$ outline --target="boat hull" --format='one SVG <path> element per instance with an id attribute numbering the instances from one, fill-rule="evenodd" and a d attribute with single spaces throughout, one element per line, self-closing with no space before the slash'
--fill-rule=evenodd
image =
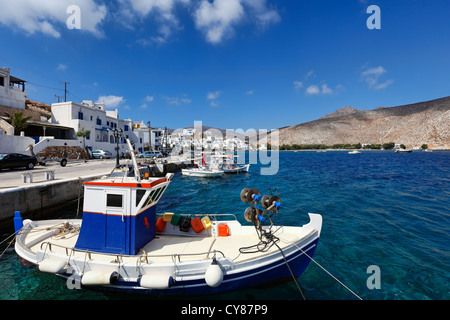
<path id="1" fill-rule="evenodd" d="M 311 222 L 301 227 L 273 227 L 273 242 L 261 247 L 254 233 L 254 227 L 241 225 L 238 221 L 215 221 L 210 229 L 197 234 L 192 230 L 188 233 L 180 231 L 177 227 L 167 226 L 164 232 L 151 242 L 137 255 L 110 254 L 79 250 L 61 244 L 75 241 L 76 237 L 61 237 L 62 231 L 67 225 L 78 226 L 82 224 L 80 220 L 65 221 L 55 220 L 48 224 L 37 222 L 24 222 L 24 227 L 16 238 L 15 250 L 20 257 L 33 264 L 38 265 L 40 271 L 54 274 L 67 280 L 68 289 L 82 288 L 134 293 L 165 295 L 199 295 L 221 293 L 269 284 L 300 276 L 309 264 L 318 244 L 322 223 L 322 216 L 310 213 Z M 221 280 L 215 285 L 208 281 L 208 273 L 217 260 L 220 270 Z M 217 236 L 216 231 L 223 222 L 229 227 L 230 236 Z M 148 277 L 152 278 L 157 282 L 149 284 Z M 191 243 L 193 251 L 187 249 Z M 166 285 L 161 284 L 166 280 Z"/>
<path id="2" fill-rule="evenodd" d="M 223 176 L 224 172 L 225 171 L 214 171 L 198 170 L 186 169 L 182 169 L 182 175 L 188 176 L 199 177 L 206 177 L 206 178 L 210 177 L 214 178 L 215 177 L 219 177 Z"/>
<path id="3" fill-rule="evenodd" d="M 172 287 L 165 289 L 149 289 L 141 287 L 138 281 L 119 281 L 113 285 L 101 286 L 89 286 L 90 289 L 104 290 L 134 294 L 173 295 L 178 295 L 182 296 L 191 295 L 200 295 L 217 294 L 249 288 L 274 284 L 285 281 L 293 281 L 292 275 L 297 279 L 305 270 L 309 264 L 317 246 L 319 238 L 301 249 L 305 252 L 298 250 L 287 256 L 285 261 L 282 257 L 275 262 L 269 263 L 257 268 L 252 268 L 245 271 L 238 271 L 226 274 L 221 285 L 214 288 L 207 285 L 203 277 L 198 279 L 190 280 L 176 280 Z M 62 278 L 67 279 L 71 274 L 59 275 Z"/>
<path id="4" fill-rule="evenodd" d="M 225 172 L 223 173 L 239 173 L 248 172 L 249 170 L 249 164 L 246 165 L 234 168 L 230 168 L 230 169 L 224 167 L 224 168 L 221 169 Z"/>

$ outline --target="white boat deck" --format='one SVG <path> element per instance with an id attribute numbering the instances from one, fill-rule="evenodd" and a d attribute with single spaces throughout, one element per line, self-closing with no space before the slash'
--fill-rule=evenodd
<path id="1" fill-rule="evenodd" d="M 149 262 L 160 263 L 173 263 L 175 256 L 180 262 L 212 258 L 214 250 L 219 251 L 236 263 L 244 262 L 257 256 L 261 257 L 261 252 L 247 253 L 240 253 L 240 248 L 259 244 L 259 239 L 253 226 L 242 226 L 240 230 L 226 237 L 213 236 L 209 235 L 202 236 L 174 235 L 157 234 L 155 239 L 146 245 L 137 256 L 120 256 L 123 263 L 129 262 L 135 264 L 139 256 L 147 255 Z M 72 251 L 78 238 L 78 232 L 64 234 L 59 233 L 65 221 L 61 220 L 37 222 L 38 226 L 30 231 L 22 243 L 35 253 L 40 250 L 45 250 L 64 255 L 69 255 L 73 258 L 86 256 L 86 251 Z M 283 250 L 302 239 L 306 238 L 316 230 L 311 227 L 282 227 L 274 234 L 281 240 L 277 243 Z M 113 254 L 100 254 L 91 252 L 88 258 L 108 262 L 121 255 Z M 269 254 L 279 251 L 278 246 L 273 246 L 264 254 Z M 79 227 L 82 220 L 70 220 L 71 225 Z M 41 242 L 52 244 L 51 248 Z"/>

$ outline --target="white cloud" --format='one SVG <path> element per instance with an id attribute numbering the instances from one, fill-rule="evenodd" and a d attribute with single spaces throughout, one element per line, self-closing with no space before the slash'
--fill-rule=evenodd
<path id="1" fill-rule="evenodd" d="M 126 101 L 122 96 L 109 95 L 107 96 L 99 96 L 96 103 L 103 103 L 105 104 L 107 108 L 117 108 L 118 106 Z"/>
<path id="2" fill-rule="evenodd" d="M 294 88 L 297 90 L 304 87 L 304 86 L 303 82 L 299 81 L 294 81 L 293 84 L 294 84 Z"/>
<path id="3" fill-rule="evenodd" d="M 332 94 L 333 92 L 333 90 L 329 88 L 328 88 L 327 84 L 323 84 L 322 87 L 322 94 Z"/>
<path id="4" fill-rule="evenodd" d="M 128 28 L 137 22 L 141 23 L 144 18 L 151 17 L 157 25 L 157 31 L 149 37 L 138 39 L 137 43 L 144 45 L 149 45 L 154 43 L 160 45 L 165 43 L 175 31 L 183 29 L 180 25 L 180 23 L 174 12 L 177 4 L 189 4 L 191 0 L 118 0 L 120 4 L 118 12 L 119 20 Z"/>
<path id="5" fill-rule="evenodd" d="M 207 99 L 211 100 L 215 100 L 216 99 L 221 95 L 222 91 L 219 90 L 214 92 L 209 92 L 207 95 Z"/>
<path id="6" fill-rule="evenodd" d="M 182 94 L 181 96 L 173 97 L 166 97 L 167 103 L 171 105 L 177 105 L 186 104 L 190 104 L 192 101 L 188 96 L 187 94 Z"/>
<path id="7" fill-rule="evenodd" d="M 0 1 L 0 23 L 15 29 L 21 29 L 30 34 L 41 33 L 48 35 L 55 38 L 60 38 L 61 34 L 59 30 L 67 28 L 67 21 L 70 16 L 67 12 L 67 8 L 71 5 L 75 4 L 80 7 L 81 15 L 81 30 L 87 31 L 101 38 L 102 33 L 99 29 L 99 25 L 104 19 L 107 13 L 106 5 L 97 5 L 95 0 L 22 0 L 15 0 L 13 1 Z"/>
<path id="8" fill-rule="evenodd" d="M 209 101 L 210 99 L 210 106 L 215 107 L 219 106 L 219 104 L 217 100 L 222 93 L 222 91 L 218 90 L 214 92 L 209 92 L 206 97 Z"/>
<path id="9" fill-rule="evenodd" d="M 64 71 L 68 68 L 67 67 L 65 64 L 59 64 L 57 68 L 57 70 Z"/>
<path id="10" fill-rule="evenodd" d="M 254 94 L 254 90 L 250 90 L 244 93 L 247 95 L 253 95 Z"/>
<path id="11" fill-rule="evenodd" d="M 380 84 L 379 82 L 381 77 L 388 71 L 384 68 L 385 67 L 379 66 L 378 67 L 366 69 L 361 74 L 362 79 L 368 84 L 370 88 L 377 90 L 384 89 L 393 83 L 395 82 L 391 79 L 384 82 Z"/>
<path id="12" fill-rule="evenodd" d="M 147 102 L 151 102 L 154 101 L 154 96 L 147 95 L 144 100 Z"/>
<path id="13" fill-rule="evenodd" d="M 320 94 L 320 90 L 318 86 L 316 85 L 311 85 L 306 89 L 306 93 L 309 95 L 315 95 Z"/>
<path id="14" fill-rule="evenodd" d="M 223 39 L 232 35 L 234 31 L 234 27 L 239 23 L 243 21 L 245 17 L 254 22 L 261 27 L 265 27 L 272 23 L 279 22 L 281 19 L 277 11 L 273 9 L 269 9 L 267 5 L 267 0 L 215 0 L 211 2 L 206 0 L 202 0 L 200 6 L 195 10 L 194 16 L 196 27 L 200 30 L 205 33 L 207 41 L 214 44 L 220 43 Z"/>
<path id="15" fill-rule="evenodd" d="M 310 85 L 306 90 L 306 94 L 311 95 L 317 95 L 322 94 L 324 95 L 329 94 L 333 94 L 334 92 L 331 88 L 330 89 L 326 83 L 324 85 L 323 83 L 320 87 L 317 85 Z"/>

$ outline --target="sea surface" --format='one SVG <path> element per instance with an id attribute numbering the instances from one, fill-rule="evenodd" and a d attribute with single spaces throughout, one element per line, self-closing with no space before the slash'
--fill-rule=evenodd
<path id="1" fill-rule="evenodd" d="M 284 205 L 276 217 L 276 224 L 301 226 L 309 221 L 308 212 L 321 214 L 324 218 L 321 238 L 314 256 L 315 261 L 336 278 L 333 278 L 313 261 L 297 281 L 306 300 L 353 300 L 358 299 L 349 289 L 365 300 L 450 300 L 450 152 L 417 152 L 401 154 L 390 151 L 364 151 L 358 155 L 350 155 L 344 151 L 301 151 L 297 152 L 278 152 L 279 164 L 278 172 L 273 175 L 261 175 L 261 169 L 270 165 L 259 162 L 252 165 L 248 174 L 229 175 L 216 179 L 184 177 L 179 173 L 175 174 L 173 181 L 158 205 L 158 212 L 172 212 L 198 214 L 219 213 L 233 213 L 243 224 L 246 205 L 240 199 L 240 191 L 246 187 L 257 188 L 262 195 L 277 191 Z M 87 290 L 68 289 L 64 281 L 52 275 L 39 273 L 36 269 L 23 266 L 11 246 L 0 259 L 0 300 L 71 300 L 75 299 L 94 300 L 127 299 L 127 296 Z M 304 299 L 292 281 L 263 288 L 253 288 L 212 296 L 190 296 L 189 299 L 202 301 L 231 299 L 246 300 L 289 300 Z M 77 211 L 77 201 L 72 201 L 52 217 L 74 218 Z M 379 276 L 379 288 L 369 288 L 368 283 L 375 283 L 375 275 Z M 1 241 L 13 232 L 12 228 L 1 232 Z M 0 245 L 0 254 L 7 246 L 6 242 Z M 144 296 L 139 298 L 156 299 L 161 297 Z M 380 273 L 374 273 L 373 265 Z"/>

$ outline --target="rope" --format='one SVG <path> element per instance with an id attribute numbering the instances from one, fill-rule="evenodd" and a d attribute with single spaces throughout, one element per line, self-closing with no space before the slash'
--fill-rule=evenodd
<path id="1" fill-rule="evenodd" d="M 323 270 L 330 276 L 340 284 L 346 289 L 350 292 L 357 298 L 360 300 L 364 300 L 354 292 L 338 279 L 322 266 L 315 260 L 293 242 L 290 242 L 293 244 L 303 253 L 312 261 Z"/>
<path id="2" fill-rule="evenodd" d="M 276 246 L 280 251 L 283 257 L 287 267 L 288 267 L 289 271 L 290 272 L 294 282 L 296 284 L 297 288 L 302 296 L 303 300 L 306 300 L 306 298 L 303 293 L 303 292 L 294 275 L 288 263 L 283 251 L 282 250 L 278 245 L 278 244 L 274 242 L 274 243 Z"/>

